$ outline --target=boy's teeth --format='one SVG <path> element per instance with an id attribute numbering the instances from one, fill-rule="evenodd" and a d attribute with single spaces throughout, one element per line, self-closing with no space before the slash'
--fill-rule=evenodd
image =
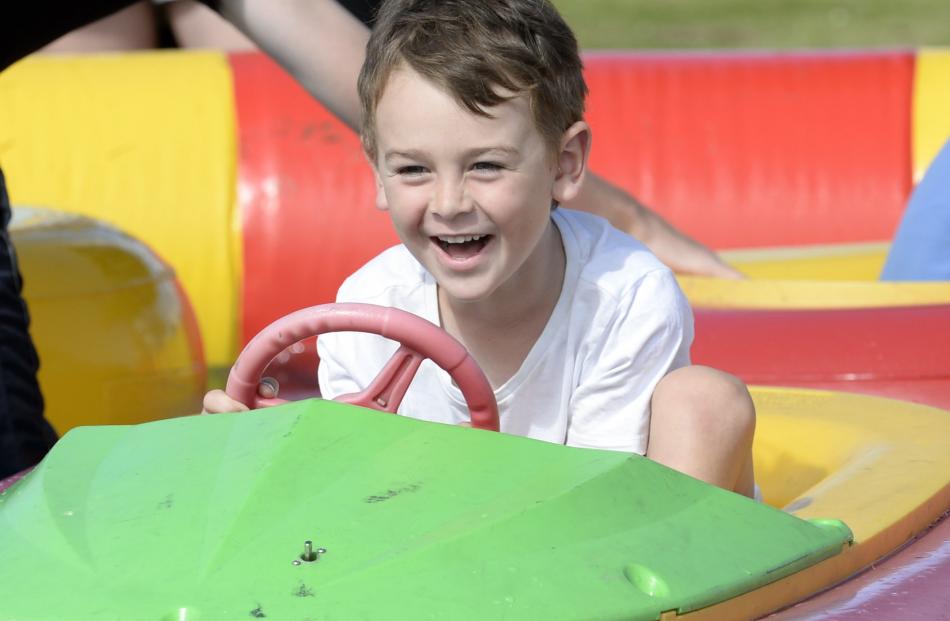
<path id="1" fill-rule="evenodd" d="M 477 241 L 481 239 L 485 235 L 462 235 L 458 236 L 438 236 L 439 240 L 446 243 L 455 244 L 466 243 L 472 241 Z"/>

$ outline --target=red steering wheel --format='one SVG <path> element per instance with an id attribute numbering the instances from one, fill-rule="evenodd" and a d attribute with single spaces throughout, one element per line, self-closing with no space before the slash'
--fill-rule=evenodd
<path id="1" fill-rule="evenodd" d="M 305 338 L 331 332 L 350 331 L 377 334 L 401 343 L 400 347 L 366 389 L 358 393 L 339 396 L 336 400 L 395 414 L 421 362 L 428 358 L 449 373 L 465 398 L 471 414 L 472 427 L 499 431 L 499 421 L 497 405 L 489 382 L 472 357 L 459 342 L 436 325 L 406 311 L 367 304 L 345 303 L 318 305 L 292 313 L 274 322 L 259 333 L 247 344 L 230 371 L 225 393 L 253 409 L 286 402 L 279 399 L 262 399 L 257 392 L 262 374 L 269 362 L 283 350 Z"/>

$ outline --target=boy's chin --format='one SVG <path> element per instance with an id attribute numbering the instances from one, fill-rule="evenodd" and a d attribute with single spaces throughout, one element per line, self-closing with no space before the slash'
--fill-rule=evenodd
<path id="1" fill-rule="evenodd" d="M 440 294 L 440 299 L 448 301 L 451 303 L 460 305 L 471 304 L 487 301 L 491 297 L 492 290 L 484 286 L 480 286 L 475 283 L 453 283 L 444 281 L 439 283 Z"/>

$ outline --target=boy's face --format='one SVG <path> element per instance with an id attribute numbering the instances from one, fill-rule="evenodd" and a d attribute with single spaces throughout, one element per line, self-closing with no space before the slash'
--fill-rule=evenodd
<path id="1" fill-rule="evenodd" d="M 552 198 L 562 199 L 558 194 L 558 163 L 535 126 L 527 97 L 519 96 L 489 110 L 492 117 L 483 117 L 464 109 L 452 97 L 405 65 L 392 72 L 376 110 L 377 153 L 375 163 L 379 207 L 388 210 L 400 239 L 437 280 L 444 294 L 457 301 L 496 301 L 501 296 L 518 294 L 539 265 L 556 265 L 557 261 L 544 255 L 551 251 L 552 224 L 550 218 Z"/>

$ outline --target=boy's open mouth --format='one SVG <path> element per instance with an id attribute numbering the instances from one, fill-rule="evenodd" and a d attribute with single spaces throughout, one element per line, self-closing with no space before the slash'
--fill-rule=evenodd
<path id="1" fill-rule="evenodd" d="M 460 260 L 469 258 L 475 256 L 482 250 L 492 237 L 491 235 L 460 235 L 456 236 L 434 236 L 431 238 L 450 258 Z"/>

